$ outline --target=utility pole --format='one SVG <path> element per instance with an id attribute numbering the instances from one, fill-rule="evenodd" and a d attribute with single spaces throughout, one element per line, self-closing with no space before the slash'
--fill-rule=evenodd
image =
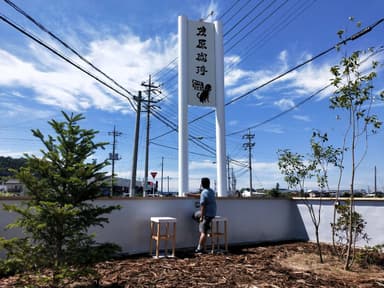
<path id="1" fill-rule="evenodd" d="M 112 197 L 114 193 L 114 175 L 115 161 L 119 160 L 121 159 L 117 153 L 115 153 L 116 142 L 116 138 L 117 136 L 121 136 L 122 133 L 117 131 L 116 130 L 114 125 L 114 128 L 112 132 L 108 132 L 108 135 L 112 135 L 113 136 L 112 153 L 109 154 L 109 160 L 113 161 L 112 162 L 111 182 L 111 191 L 110 196 Z"/>
<path id="2" fill-rule="evenodd" d="M 167 191 L 169 194 L 169 184 L 170 178 L 171 177 L 167 176 Z"/>
<path id="3" fill-rule="evenodd" d="M 160 191 L 162 195 L 163 192 L 163 175 L 164 161 L 164 157 L 162 157 L 161 170 L 161 187 Z"/>
<path id="4" fill-rule="evenodd" d="M 149 75 L 149 80 L 147 83 L 143 81 L 141 85 L 147 88 L 146 92 L 147 94 L 147 101 L 146 99 L 147 105 L 147 113 L 146 134 L 146 140 L 145 161 L 145 168 L 143 196 L 144 198 L 146 195 L 146 191 L 148 179 L 148 175 L 149 153 L 149 141 L 150 119 L 150 115 L 151 105 L 152 103 L 156 103 L 159 101 L 153 101 L 151 98 L 151 94 L 152 92 L 157 93 L 162 93 L 158 90 L 160 86 L 156 86 L 151 80 L 151 75 Z"/>
<path id="5" fill-rule="evenodd" d="M 132 165 L 131 175 L 130 190 L 130 197 L 134 197 L 135 196 L 136 188 L 136 178 L 137 168 L 138 148 L 139 139 L 140 123 L 141 106 L 142 98 L 142 93 L 140 90 L 137 97 L 134 97 L 134 99 L 137 103 L 137 110 L 135 127 L 134 144 L 133 150 Z"/>
<path id="6" fill-rule="evenodd" d="M 249 165 L 248 163 L 250 177 L 249 182 L 250 180 L 250 193 L 252 194 L 253 189 L 252 186 L 252 149 L 255 145 L 255 143 L 251 141 L 255 136 L 253 133 L 252 135 L 249 128 L 248 130 L 248 134 L 243 135 L 243 139 L 245 139 L 249 141 L 245 143 L 244 142 L 243 146 L 249 153 Z"/>
<path id="7" fill-rule="evenodd" d="M 377 179 L 376 174 L 377 176 L 376 166 L 374 166 L 374 192 L 376 197 L 377 189 Z"/>
<path id="8" fill-rule="evenodd" d="M 232 194 L 231 191 L 232 193 L 231 186 L 231 181 L 230 166 L 230 158 L 231 157 L 227 156 L 227 168 L 228 184 L 228 193 Z"/>
<path id="9" fill-rule="evenodd" d="M 236 192 L 236 181 L 237 183 L 235 175 L 234 170 L 235 169 L 231 168 L 232 180 L 232 187 L 234 195 Z"/>

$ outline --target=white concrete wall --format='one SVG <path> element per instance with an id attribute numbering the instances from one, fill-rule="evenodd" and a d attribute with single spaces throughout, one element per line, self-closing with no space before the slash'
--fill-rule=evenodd
<path id="1" fill-rule="evenodd" d="M 96 227 L 91 231 L 96 233 L 96 240 L 100 242 L 114 242 L 122 247 L 123 252 L 131 254 L 144 253 L 149 250 L 150 228 L 150 216 L 167 216 L 177 218 L 177 233 L 176 242 L 177 248 L 187 248 L 194 247 L 197 243 L 198 235 L 198 227 L 191 217 L 195 209 L 196 199 L 176 198 L 159 198 L 131 199 L 107 199 L 94 201 L 99 205 L 119 205 L 123 208 L 109 215 L 110 222 L 102 228 Z M 229 244 L 238 244 L 268 242 L 296 240 L 315 240 L 313 227 L 306 205 L 301 201 L 282 199 L 252 199 L 218 198 L 218 215 L 228 217 L 228 236 Z M 357 209 L 368 223 L 367 231 L 372 240 L 369 245 L 384 243 L 384 223 L 382 219 L 384 215 L 384 201 L 357 202 Z M 320 232 L 322 242 L 331 242 L 330 225 L 332 214 L 333 201 L 323 201 Z M 21 231 L 10 230 L 6 231 L 2 228 L 14 220 L 15 215 L 5 211 L 0 207 L 0 236 L 8 238 L 21 235 Z M 5 203 L 10 204 L 19 202 L 15 200 L 0 200 L 0 204 Z M 311 203 L 318 205 L 317 199 Z"/>
<path id="2" fill-rule="evenodd" d="M 147 199 L 134 200 L 103 200 L 101 204 L 118 204 L 122 206 L 121 210 L 113 212 L 110 216 L 110 223 L 103 229 L 96 229 L 97 239 L 102 242 L 111 241 L 120 245 L 124 252 L 135 254 L 149 251 L 150 227 L 149 221 L 150 217 L 168 216 L 177 218 L 177 235 L 176 244 L 178 248 L 196 247 L 199 235 L 197 223 L 192 220 L 192 215 L 197 209 L 195 199 L 176 198 L 170 199 Z M 297 209 L 292 201 L 282 200 L 263 200 L 233 199 L 219 198 L 218 203 L 218 215 L 228 217 L 228 241 L 232 244 L 291 240 L 296 239 L 307 239 L 302 225 L 297 225 L 300 219 Z"/>
<path id="3" fill-rule="evenodd" d="M 368 199 L 359 199 L 355 201 L 355 208 L 357 212 L 361 214 L 363 219 L 367 222 L 365 229 L 365 231 L 371 239 L 367 244 L 365 241 L 358 241 L 358 246 L 363 247 L 366 245 L 372 246 L 380 244 L 384 244 L 384 199 L 380 200 Z M 322 200 L 321 205 L 321 214 L 319 232 L 319 237 L 321 242 L 332 243 L 331 225 L 329 224 L 333 222 L 333 210 L 334 200 Z M 308 212 L 308 208 L 303 200 L 296 200 L 298 210 L 303 220 L 306 233 L 311 241 L 316 241 L 314 226 Z M 317 214 L 320 204 L 319 198 L 312 199 L 308 198 L 307 203 L 313 205 L 314 210 Z"/>

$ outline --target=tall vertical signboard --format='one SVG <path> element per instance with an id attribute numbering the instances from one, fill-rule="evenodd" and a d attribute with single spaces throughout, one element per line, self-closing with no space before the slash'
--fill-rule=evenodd
<path id="1" fill-rule="evenodd" d="M 179 16 L 178 22 L 179 34 L 178 91 L 179 96 L 178 111 L 178 122 L 179 132 L 178 136 L 179 148 L 178 154 L 179 172 L 179 196 L 183 196 L 187 192 L 189 192 L 188 183 L 188 105 L 195 106 L 211 107 L 216 109 L 216 135 L 217 191 L 219 196 L 227 196 L 226 173 L 225 130 L 224 99 L 224 66 L 222 32 L 221 23 L 218 21 L 211 23 L 200 21 L 190 21 L 184 16 Z"/>
<path id="2" fill-rule="evenodd" d="M 189 88 L 188 95 L 188 104 L 196 106 L 210 106 L 215 107 L 216 101 L 215 97 L 216 93 L 215 45 L 214 36 L 214 24 L 200 21 L 188 21 L 188 68 L 189 72 L 188 83 Z"/>

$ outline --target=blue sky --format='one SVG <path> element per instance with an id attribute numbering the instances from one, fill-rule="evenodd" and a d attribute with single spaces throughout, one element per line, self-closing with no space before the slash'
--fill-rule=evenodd
<path id="1" fill-rule="evenodd" d="M 158 96 L 156 118 L 151 116 L 149 170 L 160 172 L 163 158 L 164 177 L 169 179 L 170 190 L 177 190 L 177 134 L 157 118 L 177 123 L 177 17 L 182 14 L 195 21 L 214 12 L 206 21 L 221 20 L 223 24 L 225 60 L 225 103 L 248 92 L 280 74 L 338 43 L 337 31 L 343 28 L 348 36 L 360 30 L 347 18 L 352 16 L 365 27 L 383 18 L 384 4 L 382 0 L 359 1 L 355 0 L 323 1 L 245 0 L 233 1 L 150 0 L 138 1 L 44 0 L 18 1 L 13 2 L 134 95 L 145 88 L 140 84 L 151 74 L 155 84 L 161 84 L 162 94 Z M 127 99 L 107 88 L 44 48 L 4 22 L 0 20 L 0 155 L 18 157 L 25 153 L 38 155 L 42 146 L 32 135 L 30 130 L 38 128 L 46 134 L 51 134 L 47 121 L 53 118 L 62 120 L 61 111 L 81 113 L 86 117 L 81 126 L 101 131 L 95 140 L 113 142 L 110 133 L 114 127 L 123 134 L 117 138 L 116 151 L 122 158 L 116 162 L 115 171 L 118 176 L 130 178 L 131 172 L 135 115 Z M 287 187 L 277 167 L 277 150 L 288 149 L 304 155 L 309 152 L 309 140 L 314 128 L 329 134 L 330 144 L 340 148 L 347 118 L 342 113 L 328 109 L 332 90 L 326 90 L 292 111 L 263 124 L 267 120 L 296 105 L 328 84 L 331 77 L 329 68 L 338 63 L 341 57 L 360 49 L 383 45 L 384 27 L 383 23 L 369 33 L 344 47 L 338 52 L 334 50 L 278 80 L 226 106 L 226 131 L 227 153 L 231 159 L 244 163 L 248 162 L 248 153 L 243 147 L 243 136 L 250 127 L 256 143 L 252 151 L 253 188 L 273 188 L 278 181 L 281 187 Z M 198 179 L 204 175 L 216 179 L 215 157 L 210 148 L 215 149 L 215 128 L 214 113 L 190 124 L 189 133 L 204 144 L 205 150 L 193 143 L 189 144 L 189 187 L 192 192 L 199 187 Z M 383 155 L 384 131 L 369 138 L 368 152 L 358 170 L 356 186 L 363 189 L 373 188 L 374 166 L 378 167 L 377 182 L 379 189 L 384 190 L 384 170 Z M 83 62 L 14 9 L 4 1 L 0 1 L 0 13 L 74 61 L 122 93 L 127 94 Z M 137 176 L 140 181 L 144 176 L 145 112 L 141 120 L 140 145 Z M 230 166 L 236 176 L 238 189 L 249 186 L 248 170 L 231 162 Z M 207 108 L 189 107 L 189 121 L 193 120 L 211 111 Z M 381 67 L 374 83 L 374 95 L 384 89 L 383 72 Z M 350 160 L 347 154 L 342 188 L 349 188 Z M 374 102 L 372 112 L 384 120 L 383 103 Z M 105 159 L 112 150 L 111 144 L 94 156 L 100 160 Z M 335 189 L 337 182 L 337 171 L 330 168 L 330 186 Z M 315 181 L 307 181 L 307 188 L 315 188 Z M 376 60 L 384 61 L 384 54 L 375 55 Z M 168 189 L 168 182 L 164 179 L 164 190 Z"/>

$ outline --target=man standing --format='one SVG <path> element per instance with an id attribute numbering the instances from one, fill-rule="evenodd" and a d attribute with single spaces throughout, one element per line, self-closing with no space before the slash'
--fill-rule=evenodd
<path id="1" fill-rule="evenodd" d="M 205 241 L 206 241 L 208 231 L 211 229 L 211 223 L 212 219 L 216 216 L 216 211 L 217 209 L 215 193 L 210 187 L 210 178 L 201 178 L 201 186 L 202 190 L 200 194 L 194 194 L 188 193 L 187 196 L 200 197 L 200 210 L 194 214 L 194 219 L 199 222 L 199 228 L 200 236 L 198 245 L 195 251 L 196 253 L 200 253 L 204 252 Z"/>

